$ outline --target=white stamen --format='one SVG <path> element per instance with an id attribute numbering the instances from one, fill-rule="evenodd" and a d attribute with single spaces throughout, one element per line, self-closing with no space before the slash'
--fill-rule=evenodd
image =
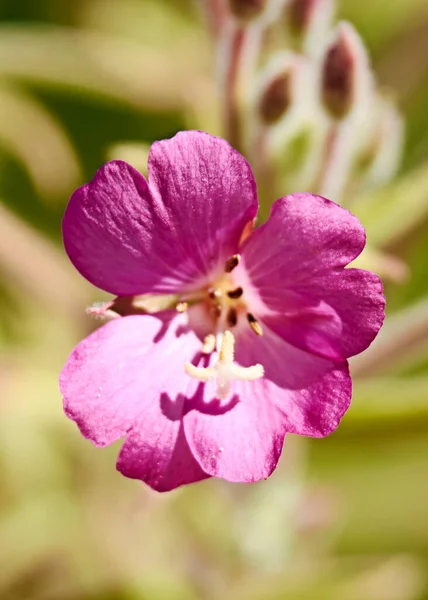
<path id="1" fill-rule="evenodd" d="M 218 334 L 218 342 L 221 339 L 219 351 L 219 359 L 216 365 L 209 367 L 198 367 L 188 362 L 185 365 L 186 372 L 192 377 L 200 381 L 206 382 L 212 379 L 217 379 L 217 397 L 223 400 L 227 398 L 231 390 L 231 384 L 234 379 L 244 381 L 253 381 L 263 377 L 264 371 L 262 364 L 258 364 L 248 367 L 243 367 L 234 363 L 234 350 L 235 340 L 233 334 L 227 330 L 222 334 Z"/>

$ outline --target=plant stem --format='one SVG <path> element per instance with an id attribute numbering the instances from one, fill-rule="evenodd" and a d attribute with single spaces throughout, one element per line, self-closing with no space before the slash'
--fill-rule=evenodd
<path id="1" fill-rule="evenodd" d="M 225 135 L 232 146 L 239 151 L 242 151 L 243 140 L 242 139 L 242 130 L 240 98 L 240 90 L 242 82 L 242 74 L 248 31 L 247 27 L 235 21 L 230 21 L 225 28 L 225 32 L 224 47 L 220 42 L 220 63 L 223 59 L 222 69 L 223 73 L 221 84 L 223 96 L 223 120 Z"/>

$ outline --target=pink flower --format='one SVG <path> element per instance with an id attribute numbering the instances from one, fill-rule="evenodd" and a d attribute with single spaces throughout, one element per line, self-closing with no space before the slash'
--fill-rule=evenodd
<path id="1" fill-rule="evenodd" d="M 370 272 L 344 267 L 362 251 L 365 243 L 364 229 L 351 213 L 326 199 L 308 194 L 293 194 L 275 202 L 268 222 L 252 231 L 258 206 L 256 185 L 248 162 L 224 141 L 201 132 L 183 132 L 171 139 L 153 144 L 150 152 L 148 181 L 130 165 L 120 161 L 109 162 L 99 170 L 92 182 L 78 189 L 71 197 L 63 221 L 64 244 L 72 263 L 88 281 L 120 298 L 95 312 L 123 315 L 98 329 L 75 348 L 61 373 L 60 382 L 66 414 L 78 424 L 83 435 L 100 447 L 126 436 L 116 467 L 126 476 L 142 480 L 156 490 L 164 491 L 211 476 L 238 482 L 252 482 L 268 477 L 277 465 L 286 432 L 319 437 L 332 433 L 350 404 L 351 382 L 346 359 L 366 349 L 376 335 L 384 318 L 384 301 L 380 279 Z"/>

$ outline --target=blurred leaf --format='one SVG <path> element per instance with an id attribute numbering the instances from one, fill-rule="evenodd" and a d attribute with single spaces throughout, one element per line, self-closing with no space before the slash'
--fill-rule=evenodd
<path id="1" fill-rule="evenodd" d="M 3 542 L 0 546 L 0 559 L 3 566 L 0 578 L 0 589 L 8 585 L 37 563 L 45 558 L 53 557 L 62 543 L 62 546 L 71 532 L 71 525 L 75 510 L 71 502 L 64 494 L 48 492 L 40 495 L 29 496 L 9 509 L 3 511 L 0 517 L 0 538 Z M 69 523 L 70 531 L 64 530 L 64 523 Z M 7 539 L 7 545 L 3 543 Z"/>
<path id="2" fill-rule="evenodd" d="M 0 141 L 10 152 L 14 154 L 22 161 L 41 197 L 47 199 L 68 194 L 70 190 L 76 187 L 81 178 L 79 162 L 71 145 L 60 124 L 42 106 L 15 87 L 0 85 Z"/>
<path id="3" fill-rule="evenodd" d="M 85 305 L 87 296 L 86 287 L 81 278 L 74 270 L 65 257 L 56 247 L 6 209 L 0 202 L 0 264 L 2 269 L 27 297 L 44 303 L 46 310 L 52 311 L 52 315 L 66 311 L 67 314 L 73 313 L 78 304 Z"/>
<path id="4" fill-rule="evenodd" d="M 404 30 L 410 29 L 424 19 L 428 18 L 428 6 L 425 0 L 379 0 L 375 2 L 368 0 L 361 0 L 357 3 L 353 0 L 339 0 L 339 17 L 351 20 L 362 33 L 372 51 L 377 52 L 391 39 Z"/>
<path id="5" fill-rule="evenodd" d="M 399 427 L 392 431 L 367 428 L 361 436 L 347 427 L 346 417 L 337 432 L 325 440 L 313 440 L 309 442 L 311 454 L 310 471 L 312 478 L 334 487 L 343 509 L 336 521 L 336 534 L 335 547 L 337 553 L 352 556 L 356 554 L 418 552 L 426 557 L 428 552 L 428 523 L 426 519 L 426 500 L 428 492 L 428 479 L 420 474 L 426 472 L 428 464 L 428 446 L 426 440 L 426 428 L 409 428 Z"/>
<path id="6" fill-rule="evenodd" d="M 421 221 L 428 217 L 428 164 L 423 164 L 421 167 L 403 177 L 393 184 L 370 195 L 358 199 L 352 204 L 351 209 L 360 219 L 366 228 L 368 241 L 375 246 L 389 246 L 408 234 L 415 228 L 420 225 Z"/>
<path id="7" fill-rule="evenodd" d="M 423 375 L 418 377 L 390 377 L 359 379 L 355 382 L 353 394 L 353 402 L 349 413 L 348 426 L 356 425 L 366 427 L 374 423 L 386 429 L 392 425 L 404 425 L 405 420 L 410 421 L 421 422 L 420 419 L 424 419 L 428 422 L 428 376 Z"/>
<path id="8" fill-rule="evenodd" d="M 365 352 L 351 359 L 351 366 L 353 375 L 370 375 L 390 371 L 396 371 L 400 366 L 408 364 L 413 360 L 419 360 L 422 353 L 428 351 L 428 298 L 424 298 L 419 302 L 392 315 L 388 316 L 378 336 Z"/>
<path id="9" fill-rule="evenodd" d="M 362 253 L 352 262 L 351 266 L 353 267 L 372 271 L 376 273 L 381 277 L 397 283 L 404 283 L 409 278 L 410 274 L 409 269 L 405 262 L 394 256 L 385 252 L 376 249 L 370 245 L 366 245 Z"/>
<path id="10" fill-rule="evenodd" d="M 176 48 L 185 53 L 189 52 L 197 45 L 207 43 L 207 39 L 202 28 L 198 28 L 196 23 L 192 18 L 194 14 L 192 0 L 181 1 L 177 7 L 169 0 L 121 0 L 120 4 L 113 3 L 108 0 L 91 0 L 91 2 L 84 2 L 78 14 L 78 23 L 81 28 L 99 31 L 139 42 L 152 49 L 159 49 L 163 52 L 167 45 L 172 52 Z"/>
<path id="11" fill-rule="evenodd" d="M 70 91 L 97 95 L 121 102 L 139 109 L 156 106 L 159 110 L 169 110 L 181 106 L 190 95 L 194 80 L 206 65 L 204 48 L 199 45 L 176 53 L 171 61 L 171 46 L 156 49 L 129 40 L 92 31 L 35 25 L 15 26 L 3 24 L 0 28 L 0 76 L 69 88 Z M 187 68 L 192 63 L 192 69 Z"/>
<path id="12" fill-rule="evenodd" d="M 149 152 L 149 147 L 147 144 L 139 143 L 123 142 L 111 146 L 108 150 L 107 156 L 108 160 L 124 160 L 133 166 L 147 177 L 147 167 Z"/>

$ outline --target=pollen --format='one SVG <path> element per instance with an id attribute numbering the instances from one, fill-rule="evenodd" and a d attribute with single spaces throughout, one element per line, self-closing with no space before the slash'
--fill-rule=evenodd
<path id="1" fill-rule="evenodd" d="M 249 324 L 252 329 L 256 334 L 256 335 L 261 336 L 263 335 L 263 330 L 260 324 L 251 312 L 247 314 L 247 319 Z"/>
<path id="2" fill-rule="evenodd" d="M 187 311 L 188 307 L 188 303 L 184 301 L 180 301 L 182 302 L 178 302 L 176 306 L 176 311 L 179 313 L 183 313 Z"/>
<path id="3" fill-rule="evenodd" d="M 216 380 L 217 384 L 217 397 L 222 400 L 226 400 L 231 391 L 232 382 L 235 380 L 246 381 L 254 381 L 263 377 L 264 371 L 262 364 L 258 364 L 248 367 L 242 367 L 234 362 L 234 355 L 235 339 L 231 331 L 227 330 L 221 335 L 221 341 L 219 351 L 219 358 L 216 365 L 209 367 L 198 367 L 186 361 L 185 368 L 186 372 L 192 377 L 203 382 L 207 382 L 210 380 Z"/>

